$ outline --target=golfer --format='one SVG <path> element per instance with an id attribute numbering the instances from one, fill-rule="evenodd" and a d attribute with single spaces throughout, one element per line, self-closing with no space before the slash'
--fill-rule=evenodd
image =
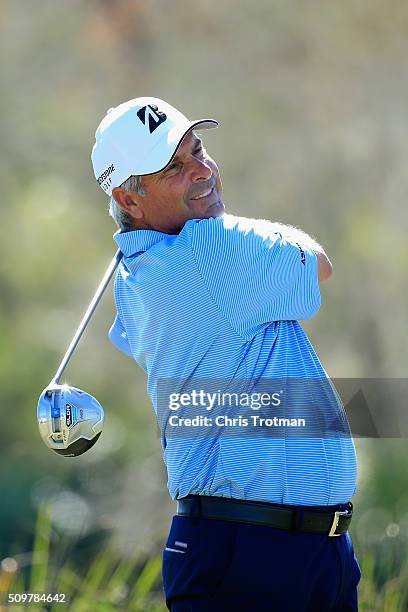
<path id="1" fill-rule="evenodd" d="M 357 611 L 357 586 L 361 574 L 348 531 L 356 482 L 356 455 L 343 407 L 299 321 L 313 317 L 321 307 L 319 284 L 331 276 L 332 266 L 323 248 L 304 232 L 282 224 L 226 214 L 219 169 L 204 147 L 201 132 L 219 125 L 213 118 L 191 121 L 162 99 L 136 98 L 109 110 L 97 129 L 92 159 L 96 181 L 110 198 L 110 213 L 120 228 L 114 238 L 123 255 L 115 280 L 116 318 L 108 335 L 114 344 L 137 362 L 147 375 L 148 391 L 160 425 L 169 492 L 178 505 L 163 554 L 163 581 L 168 610 L 176 612 L 262 612 Z M 246 202 L 250 217 L 254 202 Z"/>

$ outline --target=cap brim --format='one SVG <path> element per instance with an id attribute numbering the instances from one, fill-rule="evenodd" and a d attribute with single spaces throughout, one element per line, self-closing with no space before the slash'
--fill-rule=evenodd
<path id="1" fill-rule="evenodd" d="M 191 131 L 197 128 L 206 129 L 210 129 L 218 127 L 219 123 L 214 119 L 207 119 L 190 122 L 187 127 L 170 130 L 166 135 L 168 139 L 167 147 L 163 149 L 162 153 L 155 158 L 154 163 L 150 159 L 150 164 L 146 164 L 146 166 L 135 173 L 139 175 L 144 176 L 158 173 L 165 169 L 174 157 L 184 137 Z M 157 154 L 158 145 L 163 144 L 163 140 L 159 140 L 151 152 L 153 157 L 155 151 Z"/>

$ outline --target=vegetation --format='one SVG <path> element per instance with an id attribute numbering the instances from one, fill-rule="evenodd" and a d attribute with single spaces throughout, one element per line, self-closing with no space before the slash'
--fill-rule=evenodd
<path id="1" fill-rule="evenodd" d="M 76 612 L 125 610 L 131 612 L 162 612 L 166 610 L 163 599 L 161 583 L 161 554 L 154 554 L 149 557 L 139 556 L 125 559 L 109 548 L 101 551 L 80 570 L 67 558 L 60 567 L 55 565 L 56 560 L 52 553 L 50 510 L 43 506 L 38 515 L 32 560 L 27 571 L 21 569 L 9 559 L 0 573 L 0 604 L 7 602 L 7 593 L 38 593 L 65 594 L 70 610 Z M 408 604 L 408 558 L 403 559 L 400 563 L 389 557 L 382 560 L 377 555 L 380 550 L 368 549 L 363 556 L 362 567 L 362 578 L 359 589 L 359 603 L 361 612 L 405 612 Z M 38 604 L 31 604 L 31 609 L 39 611 L 53 611 L 62 608 L 62 603 Z M 12 609 L 19 610 L 25 607 L 16 605 Z M 61 541 L 56 541 L 53 548 L 61 545 Z M 402 542 L 398 541 L 395 550 Z"/>
<path id="2" fill-rule="evenodd" d="M 131 0 L 50 1 L 0 0 L 0 56 L 2 60 L 0 110 L 1 251 L 0 264 L 0 492 L 0 559 L 15 559 L 15 564 L 1 566 L 0 589 L 66 588 L 78 609 L 89 609 L 91 598 L 98 598 L 98 609 L 161 609 L 158 555 L 173 511 L 166 493 L 159 438 L 146 390 L 144 374 L 108 343 L 107 332 L 114 315 L 112 294 L 106 295 L 67 372 L 66 381 L 95 395 L 105 407 L 108 420 L 100 440 L 91 452 L 73 461 L 47 452 L 39 437 L 35 414 L 37 398 L 50 379 L 95 288 L 115 249 L 106 198 L 93 179 L 89 157 L 96 125 L 109 107 L 134 96 L 150 94 L 167 99 L 193 117 L 215 116 L 222 125 L 204 136 L 207 148 L 220 166 L 228 211 L 242 215 L 268 218 L 300 226 L 323 243 L 334 265 L 334 276 L 323 288 L 323 306 L 318 316 L 304 326 L 331 377 L 407 378 L 406 328 L 407 227 L 408 83 L 406 77 L 408 3 L 396 0 L 389 4 L 375 0 L 328 2 L 256 1 L 219 0 L 199 3 Z M 360 590 L 361 610 L 397 611 L 407 608 L 408 479 L 406 438 L 358 440 L 359 478 L 352 532 L 363 574 Z"/>

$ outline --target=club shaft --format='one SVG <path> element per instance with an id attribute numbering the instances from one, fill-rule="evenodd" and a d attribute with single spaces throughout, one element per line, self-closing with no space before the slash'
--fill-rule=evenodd
<path id="1" fill-rule="evenodd" d="M 73 338 L 55 374 L 50 384 L 59 384 L 60 379 L 68 363 L 86 328 L 101 298 L 117 268 L 122 257 L 122 252 L 118 250 L 108 267 L 101 282 L 98 287 L 94 296 L 85 313 Z"/>

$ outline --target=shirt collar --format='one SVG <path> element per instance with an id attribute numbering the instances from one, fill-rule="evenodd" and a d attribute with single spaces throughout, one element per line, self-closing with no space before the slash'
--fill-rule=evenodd
<path id="1" fill-rule="evenodd" d="M 168 237 L 168 234 L 153 230 L 136 230 L 125 232 L 118 230 L 113 237 L 122 253 L 127 257 L 137 253 L 146 251 L 154 245 Z"/>

